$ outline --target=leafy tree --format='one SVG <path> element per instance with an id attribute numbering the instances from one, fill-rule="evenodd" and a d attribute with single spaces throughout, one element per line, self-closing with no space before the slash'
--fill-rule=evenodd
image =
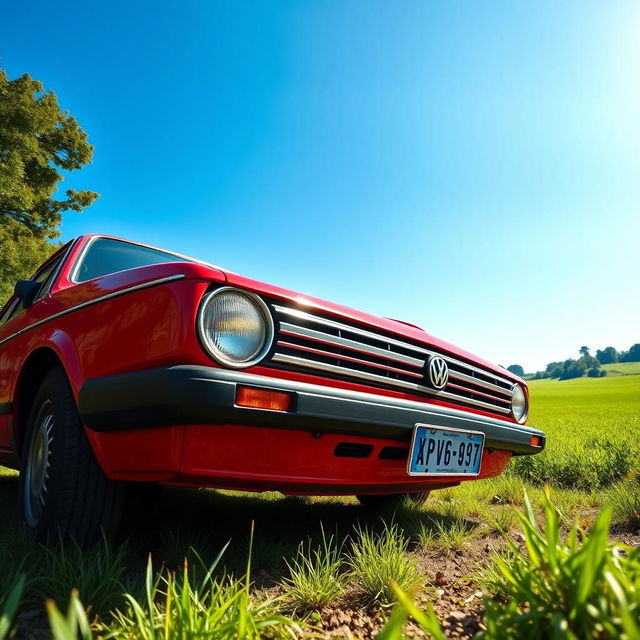
<path id="1" fill-rule="evenodd" d="M 563 363 L 561 362 L 552 362 L 548 364 L 547 365 L 545 370 L 548 374 L 555 370 L 558 366 L 562 367 Z M 555 376 L 550 376 L 553 377 Z"/>
<path id="2" fill-rule="evenodd" d="M 0 253 L 2 260 L 0 267 L 0 304 L 8 296 L 16 280 L 29 276 L 36 266 L 56 248 L 50 241 L 58 236 L 62 213 L 68 210 L 81 211 L 95 200 L 99 195 L 91 191 L 66 190 L 64 199 L 57 199 L 53 197 L 63 177 L 62 171 L 78 170 L 91 161 L 94 147 L 87 141 L 87 136 L 73 116 L 60 108 L 55 93 L 44 91 L 43 85 L 26 74 L 14 80 L 9 80 L 4 70 L 0 69 Z"/>
<path id="3" fill-rule="evenodd" d="M 601 370 L 596 367 L 591 367 L 587 372 L 587 376 L 590 377 L 595 378 L 600 376 L 600 371 Z"/>
<path id="4" fill-rule="evenodd" d="M 517 364 L 514 364 L 507 367 L 507 370 L 516 375 L 522 378 L 525 374 L 524 370 L 522 366 Z"/>
<path id="5" fill-rule="evenodd" d="M 582 377 L 586 371 L 586 367 L 584 363 L 578 360 L 568 359 L 564 364 L 562 373 L 559 380 L 563 380 Z"/>
<path id="6" fill-rule="evenodd" d="M 556 364 L 553 369 L 549 372 L 551 378 L 559 378 L 563 375 L 564 369 L 564 365 L 562 364 Z"/>
<path id="7" fill-rule="evenodd" d="M 629 351 L 625 352 L 624 355 L 620 358 L 620 362 L 640 362 L 640 343 L 636 343 L 630 347 Z"/>
<path id="8" fill-rule="evenodd" d="M 581 355 L 577 362 L 586 370 L 592 368 L 600 368 L 600 362 L 594 357 L 590 355 L 590 351 L 587 346 L 583 346 L 578 350 Z"/>
<path id="9" fill-rule="evenodd" d="M 609 346 L 604 349 L 596 351 L 596 356 L 598 361 L 602 364 L 608 364 L 615 363 L 619 361 L 619 355 L 616 349 L 611 346 Z"/>

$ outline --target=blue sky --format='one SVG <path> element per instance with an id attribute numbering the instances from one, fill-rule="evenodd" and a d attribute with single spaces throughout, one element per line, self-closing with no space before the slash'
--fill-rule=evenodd
<path id="1" fill-rule="evenodd" d="M 102 231 L 171 248 L 264 280 L 378 314 L 405 319 L 500 364 L 522 363 L 528 371 L 575 354 L 581 345 L 626 347 L 640 339 L 640 38 L 640 4 L 631 2 L 387 2 L 338 0 L 249 2 L 23 2 L 4 2 L 0 22 L 0 64 L 12 78 L 27 71 L 57 93 L 61 104 L 76 116 L 96 147 L 93 165 L 66 178 L 63 188 L 92 188 L 103 195 L 88 211 L 64 218 L 63 238 Z"/>

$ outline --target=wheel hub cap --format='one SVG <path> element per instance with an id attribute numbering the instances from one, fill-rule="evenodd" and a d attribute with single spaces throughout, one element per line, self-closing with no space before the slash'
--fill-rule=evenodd
<path id="1" fill-rule="evenodd" d="M 50 402 L 45 402 L 41 408 L 39 413 L 36 432 L 31 440 L 27 466 L 25 470 L 26 475 L 25 484 L 25 513 L 28 524 L 34 526 L 41 520 L 46 502 L 50 474 L 53 416 L 53 409 Z"/>

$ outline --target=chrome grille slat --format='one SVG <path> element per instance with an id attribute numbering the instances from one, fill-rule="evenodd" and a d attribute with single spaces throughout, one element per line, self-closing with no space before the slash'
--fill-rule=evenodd
<path id="1" fill-rule="evenodd" d="M 511 396 L 510 391 L 504 388 L 484 381 L 472 376 L 470 376 L 454 370 L 449 370 L 449 378 L 454 378 L 460 381 L 471 383 L 480 387 L 498 392 L 504 394 L 510 398 Z"/>
<path id="2" fill-rule="evenodd" d="M 385 365 L 380 363 L 367 361 L 360 358 L 338 354 L 318 348 L 311 348 L 280 340 L 278 340 L 277 345 L 287 348 L 294 349 L 326 357 L 332 357 L 362 365 L 394 372 L 420 379 L 423 377 L 420 373 L 410 371 L 406 371 L 391 365 Z"/>
<path id="3" fill-rule="evenodd" d="M 409 389 L 416 391 L 422 388 L 417 383 L 413 383 L 391 378 L 385 376 L 322 362 L 313 361 L 308 359 L 276 352 L 272 359 L 274 361 L 287 363 L 321 370 L 325 371 L 363 379 L 382 384 L 396 386 Z"/>
<path id="4" fill-rule="evenodd" d="M 428 387 L 366 372 L 324 363 L 312 361 L 307 359 L 276 352 L 272 358 L 273 361 L 286 363 L 344 375 L 348 377 L 355 377 L 386 385 L 390 385 L 405 388 L 424 393 L 428 393 L 438 397 L 460 401 L 461 397 L 458 395 L 443 391 L 435 392 Z M 511 413 L 508 409 L 473 399 L 465 399 L 464 401 L 470 404 L 506 414 Z"/>
<path id="5" fill-rule="evenodd" d="M 275 310 L 279 313 L 299 318 L 311 322 L 324 325 L 335 329 L 352 333 L 390 345 L 413 351 L 424 356 L 428 356 L 432 355 L 444 357 L 449 364 L 470 370 L 483 376 L 494 379 L 495 383 L 501 382 L 508 385 L 508 391 L 511 387 L 511 383 L 490 372 L 452 357 L 421 347 L 363 329 L 332 320 L 297 309 L 274 305 Z"/>
<path id="6" fill-rule="evenodd" d="M 279 337 L 271 361 L 280 366 L 313 370 L 355 381 L 365 381 L 377 386 L 407 390 L 500 414 L 510 414 L 512 382 L 507 379 L 445 354 L 380 333 L 294 308 L 273 304 L 279 323 Z M 438 356 L 445 359 L 449 367 L 450 386 L 440 391 L 427 385 L 423 372 L 429 356 Z"/>
<path id="7" fill-rule="evenodd" d="M 275 306 L 276 311 L 305 320 L 352 333 L 374 340 L 382 342 L 386 344 L 390 344 L 422 354 L 428 354 L 428 351 L 420 347 L 378 334 L 359 328 L 348 325 L 319 316 L 313 315 L 306 312 L 285 307 Z"/>
<path id="8" fill-rule="evenodd" d="M 419 359 L 392 352 L 381 348 L 336 336 L 305 327 L 284 322 L 280 322 L 280 329 L 304 338 L 314 339 L 338 347 L 352 348 L 385 358 L 396 360 L 415 367 L 422 368 L 424 364 L 424 360 Z"/>

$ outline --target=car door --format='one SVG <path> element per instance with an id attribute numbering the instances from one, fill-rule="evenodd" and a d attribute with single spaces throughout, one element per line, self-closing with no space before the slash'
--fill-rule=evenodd
<path id="1" fill-rule="evenodd" d="M 20 334 L 24 329 L 37 322 L 46 318 L 50 313 L 47 307 L 46 300 L 47 294 L 54 283 L 67 251 L 63 250 L 56 253 L 54 257 L 39 268 L 31 279 L 40 283 L 40 288 L 32 305 L 25 309 L 22 301 L 14 297 L 5 308 L 0 317 L 0 449 L 10 448 L 9 421 L 12 412 L 11 401 L 11 390 L 18 360 L 22 361 L 24 357 L 24 337 Z"/>

